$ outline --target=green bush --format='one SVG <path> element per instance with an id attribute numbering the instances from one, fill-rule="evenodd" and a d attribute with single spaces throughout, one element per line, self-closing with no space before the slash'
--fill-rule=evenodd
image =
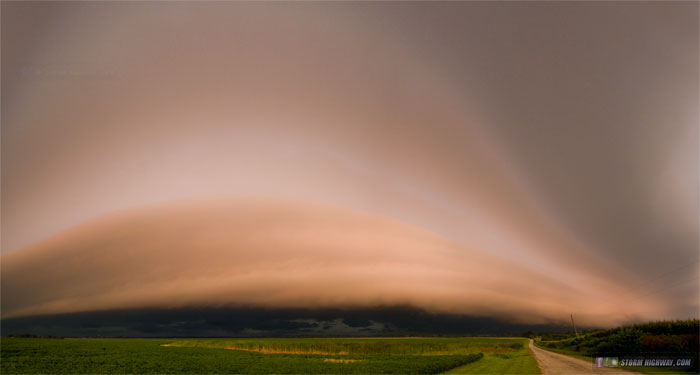
<path id="1" fill-rule="evenodd" d="M 627 327 L 622 329 L 618 332 L 610 336 L 608 340 L 612 350 L 624 354 L 636 354 L 640 352 L 642 347 L 640 341 L 643 335 L 642 330 L 635 328 Z"/>
<path id="2" fill-rule="evenodd" d="M 700 320 L 689 320 L 658 322 L 653 322 L 645 324 L 638 324 L 606 330 L 601 330 L 588 332 L 578 337 L 572 337 L 559 341 L 543 341 L 542 345 L 547 348 L 571 350 L 589 356 L 593 356 L 598 353 L 605 354 L 634 354 L 645 352 L 691 354 L 700 352 Z"/>

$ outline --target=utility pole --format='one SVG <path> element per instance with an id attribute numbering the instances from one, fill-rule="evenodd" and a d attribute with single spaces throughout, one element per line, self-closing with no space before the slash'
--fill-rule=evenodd
<path id="1" fill-rule="evenodd" d="M 572 326 L 577 337 L 579 336 L 579 335 L 576 328 L 573 317 L 573 314 L 571 314 L 571 318 Z"/>

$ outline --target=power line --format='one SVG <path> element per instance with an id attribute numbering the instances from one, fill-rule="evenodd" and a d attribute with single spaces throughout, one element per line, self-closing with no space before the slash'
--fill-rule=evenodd
<path id="1" fill-rule="evenodd" d="M 682 280 L 682 281 L 660 289 L 644 294 L 635 298 L 627 299 L 620 301 L 620 303 L 622 303 L 634 301 L 640 299 L 644 297 L 658 293 L 674 287 L 682 285 L 688 282 L 700 279 L 700 276 L 696 276 L 690 279 L 684 280 Z"/>
<path id="2" fill-rule="evenodd" d="M 640 289 L 648 284 L 661 279 L 680 270 L 687 268 L 699 262 L 700 262 L 700 258 L 690 263 L 688 263 L 682 266 L 668 271 L 654 278 L 642 283 L 628 291 L 629 294 L 629 292 L 633 292 Z"/>
<path id="3" fill-rule="evenodd" d="M 634 293 L 638 291 L 645 286 L 651 283 L 662 279 L 669 275 L 673 274 L 679 271 L 694 265 L 700 262 L 700 259 L 675 268 L 665 272 L 653 278 L 643 282 L 635 287 L 627 291 L 626 293 Z M 605 300 L 609 303 L 615 303 L 615 304 L 633 301 L 651 294 L 654 294 L 659 292 L 682 284 L 686 282 L 698 279 L 697 275 L 696 277 L 691 279 L 685 280 L 680 283 L 677 283 L 667 287 L 662 288 L 656 291 L 648 293 L 638 296 L 633 295 L 625 299 L 621 300 L 613 300 L 602 296 L 598 297 Z"/>

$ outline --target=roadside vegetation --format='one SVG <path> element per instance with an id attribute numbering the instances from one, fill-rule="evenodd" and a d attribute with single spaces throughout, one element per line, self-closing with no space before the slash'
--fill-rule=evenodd
<path id="1" fill-rule="evenodd" d="M 689 369 L 690 373 L 698 373 L 698 354 L 700 350 L 700 320 L 661 321 L 642 324 L 638 324 L 605 330 L 599 330 L 586 332 L 577 337 L 571 334 L 561 339 L 562 334 L 555 334 L 557 339 L 550 339 L 554 336 L 542 335 L 542 340 L 535 341 L 535 345 L 544 349 L 581 358 L 588 359 L 597 356 L 616 356 L 657 355 L 682 356 L 689 355 L 693 357 L 695 366 Z M 652 373 L 658 372 L 653 369 L 647 368 L 637 368 L 637 370 Z"/>

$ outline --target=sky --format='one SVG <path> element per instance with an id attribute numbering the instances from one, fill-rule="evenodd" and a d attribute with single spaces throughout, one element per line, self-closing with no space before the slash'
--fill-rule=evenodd
<path id="1" fill-rule="evenodd" d="M 698 317 L 699 303 L 698 2 L 524 2 L 278 3 L 174 2 L 26 3 L 2 2 L 2 317 L 123 308 L 242 304 L 290 308 L 406 304 L 436 312 L 505 317 L 533 323 L 563 321 L 573 312 L 589 324 L 610 325 L 637 320 Z"/>

